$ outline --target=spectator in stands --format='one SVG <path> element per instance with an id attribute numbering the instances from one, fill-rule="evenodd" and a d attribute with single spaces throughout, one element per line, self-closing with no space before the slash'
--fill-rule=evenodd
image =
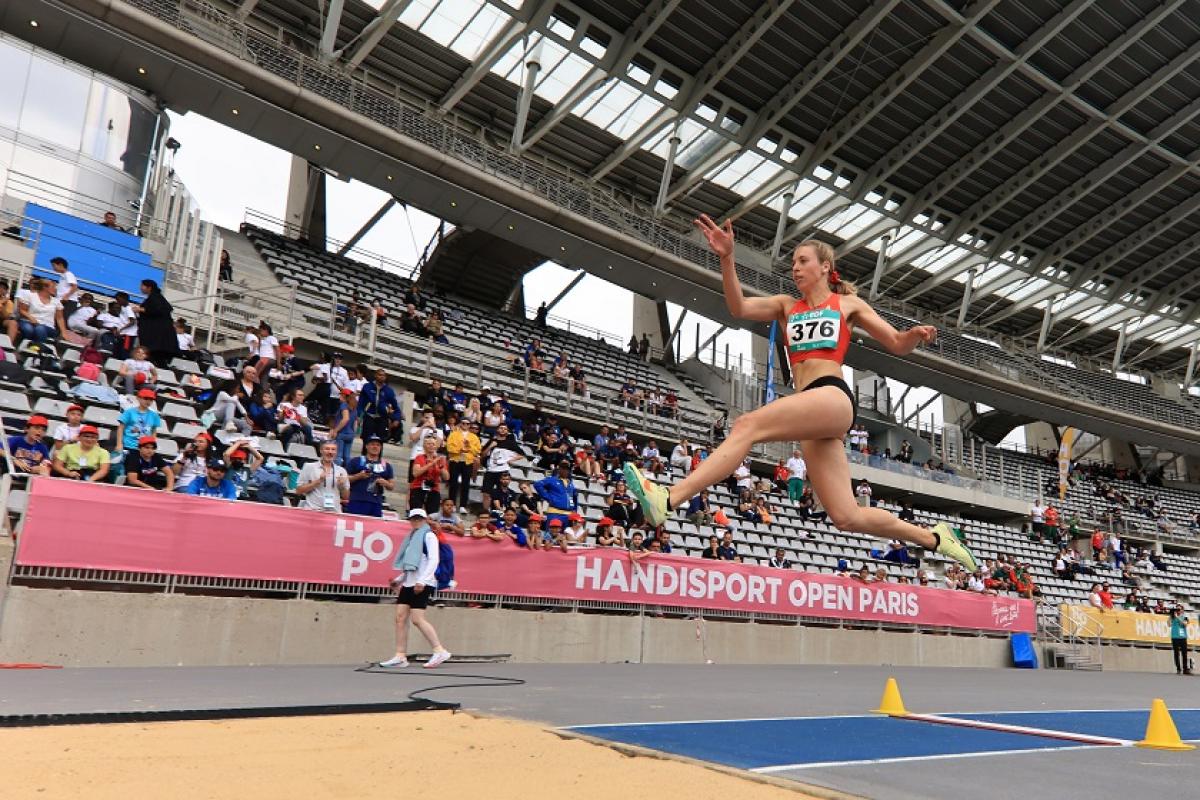
<path id="1" fill-rule="evenodd" d="M 520 517 L 521 511 L 520 505 L 521 494 L 513 489 L 510 475 L 506 473 L 500 476 L 499 484 L 488 493 L 488 503 L 483 510 L 483 516 L 489 516 L 495 519 L 500 519 L 505 509 L 512 507 Z"/>
<path id="2" fill-rule="evenodd" d="M 401 419 L 401 407 L 394 390 L 388 384 L 386 371 L 380 368 L 373 371 L 373 381 L 364 385 L 359 396 L 359 406 L 362 419 L 362 434 L 364 443 L 369 436 L 376 436 L 385 441 L 391 439 L 395 430 L 399 427 Z"/>
<path id="3" fill-rule="evenodd" d="M 644 361 L 648 361 L 649 359 L 651 344 L 647 334 L 643 332 L 641 339 L 638 344 L 638 356 Z"/>
<path id="4" fill-rule="evenodd" d="M 224 461 L 228 465 L 227 478 L 236 486 L 239 499 L 246 499 L 249 495 L 249 486 L 253 475 L 265 462 L 265 458 L 249 437 L 230 440 L 224 454 Z"/>
<path id="5" fill-rule="evenodd" d="M 343 465 L 349 462 L 352 452 L 358 416 L 358 395 L 350 388 L 343 388 L 341 392 L 341 402 L 329 429 L 329 437 L 336 442 L 338 449 L 336 460 L 339 465 Z"/>
<path id="6" fill-rule="evenodd" d="M 30 281 L 30 290 L 23 295 L 18 294 L 17 305 L 18 328 L 20 338 L 35 344 L 40 344 L 54 339 L 67 331 L 62 312 L 62 305 L 54 295 L 54 282 L 33 277 Z"/>
<path id="7" fill-rule="evenodd" d="M 79 284 L 76 276 L 69 270 L 67 260 L 57 256 L 51 258 L 50 263 L 51 269 L 57 274 L 57 278 L 55 295 L 62 307 L 64 316 L 70 317 L 78 303 Z"/>
<path id="8" fill-rule="evenodd" d="M 219 272 L 218 276 L 220 282 L 233 282 L 233 273 L 230 255 L 228 250 L 223 249 L 219 261 Z"/>
<path id="9" fill-rule="evenodd" d="M 806 465 L 799 448 L 795 448 L 785 464 L 787 472 L 787 491 L 789 499 L 794 502 L 798 501 L 803 495 L 807 476 Z"/>
<path id="10" fill-rule="evenodd" d="M 556 473 L 534 483 L 533 487 L 538 494 L 547 504 L 546 515 L 548 520 L 561 519 L 565 525 L 573 514 L 578 513 L 578 500 L 576 488 L 571 477 L 572 462 L 566 458 L 557 462 Z"/>
<path id="11" fill-rule="evenodd" d="M 859 483 L 855 490 L 856 497 L 860 506 L 865 507 L 870 507 L 875 505 L 873 498 L 873 490 L 868 480 L 864 478 Z"/>
<path id="12" fill-rule="evenodd" d="M 686 511 L 686 517 L 689 522 L 698 525 L 708 525 L 712 523 L 713 515 L 713 510 L 710 505 L 708 489 L 704 489 L 690 501 Z"/>
<path id="13" fill-rule="evenodd" d="M 573 513 L 568 516 L 568 521 L 563 530 L 562 535 L 562 544 L 567 547 L 576 546 L 582 546 L 587 544 L 588 534 L 587 528 L 583 517 L 577 513 Z"/>
<path id="14" fill-rule="evenodd" d="M 383 438 L 377 435 L 371 435 L 364 439 L 364 454 L 352 459 L 347 468 L 348 479 L 350 483 L 349 500 L 345 507 L 346 513 L 382 517 L 384 492 L 393 490 L 395 486 L 393 466 L 382 456 Z"/>
<path id="15" fill-rule="evenodd" d="M 904 543 L 899 540 L 892 540 L 888 542 L 887 549 L 882 555 L 882 560 L 903 565 L 908 565 L 918 563 L 913 558 Z"/>
<path id="16" fill-rule="evenodd" d="M 864 452 L 867 448 L 869 444 L 869 434 L 862 423 L 860 422 L 850 430 L 849 435 L 852 450 L 856 452 Z"/>
<path id="17" fill-rule="evenodd" d="M 336 513 L 340 511 L 343 503 L 349 499 L 350 484 L 345 469 L 336 463 L 339 447 L 337 442 L 327 439 L 319 448 L 320 460 L 307 463 L 301 470 L 295 491 L 301 498 L 299 507 L 323 512 Z"/>
<path id="18" fill-rule="evenodd" d="M 192 334 L 189 330 L 186 320 L 181 317 L 175 320 L 175 332 L 180 357 L 191 359 L 195 358 L 196 352 L 195 340 Z"/>
<path id="19" fill-rule="evenodd" d="M 53 451 L 58 452 L 63 446 L 77 441 L 82 425 L 83 407 L 77 404 L 72 404 L 67 407 L 65 412 L 66 420 L 55 429 L 53 437 Z"/>
<path id="20" fill-rule="evenodd" d="M 777 547 L 773 555 L 769 560 L 768 565 L 773 568 L 782 569 L 791 569 L 794 563 L 786 557 L 786 551 L 781 547 Z"/>
<path id="21" fill-rule="evenodd" d="M 304 403 L 305 395 L 302 389 L 296 388 L 284 395 L 284 400 L 276 408 L 276 419 L 278 423 L 276 432 L 285 451 L 298 433 L 309 446 L 316 444 L 312 425 L 308 417 L 308 410 Z"/>
<path id="22" fill-rule="evenodd" d="M 449 344 L 448 338 L 445 334 L 445 326 L 443 317 L 440 311 L 433 309 L 428 314 L 424 324 L 426 334 L 436 342 L 442 344 Z"/>
<path id="23" fill-rule="evenodd" d="M 185 493 L 194 496 L 199 496 L 229 500 L 236 500 L 238 492 L 235 484 L 226 477 L 227 469 L 225 462 L 218 458 L 213 458 L 207 461 L 203 478 L 194 479 L 186 486 Z"/>
<path id="24" fill-rule="evenodd" d="M 902 440 L 902 441 L 896 456 L 896 460 L 902 463 L 910 464 L 913 457 L 913 449 L 911 443 L 906 439 Z"/>
<path id="25" fill-rule="evenodd" d="M 128 293 L 119 290 L 113 295 L 114 302 L 117 306 L 117 315 L 121 321 L 113 348 L 113 357 L 120 359 L 127 357 L 133 346 L 138 335 L 138 307 L 132 304 Z"/>
<path id="26" fill-rule="evenodd" d="M 459 422 L 456 430 L 452 431 L 446 439 L 446 447 L 448 458 L 448 479 L 447 498 L 456 504 L 461 515 L 467 513 L 467 509 L 471 479 L 478 466 L 482 447 L 479 437 L 470 431 L 470 421 L 463 417 Z"/>
<path id="27" fill-rule="evenodd" d="M 701 554 L 701 558 L 713 560 L 723 560 L 721 552 L 721 545 L 719 537 L 713 535 L 709 537 L 707 545 Z"/>
<path id="28" fill-rule="evenodd" d="M 110 469 L 110 457 L 108 451 L 98 444 L 98 429 L 91 425 L 82 425 L 79 431 L 78 440 L 67 444 L 56 452 L 52 464 L 53 473 L 61 477 L 89 482 L 103 482 L 107 479 Z"/>
<path id="29" fill-rule="evenodd" d="M 1114 602 L 1111 591 L 1110 585 L 1106 582 L 1100 584 L 1100 588 L 1098 593 L 1102 604 L 1105 609 L 1110 610 L 1114 609 Z"/>
<path id="30" fill-rule="evenodd" d="M 497 428 L 495 436 L 482 446 L 480 459 L 484 465 L 484 474 L 481 489 L 484 511 L 492 508 L 492 495 L 501 489 L 501 479 L 509 476 L 511 462 L 528 459 L 525 452 L 510 431 L 506 424 L 502 424 Z"/>
<path id="31" fill-rule="evenodd" d="M 613 490 L 607 498 L 607 508 L 606 515 L 614 520 L 614 523 L 624 531 L 629 529 L 636 521 L 635 511 L 636 503 L 627 490 L 627 486 L 623 480 L 618 480 L 614 485 Z"/>
<path id="32" fill-rule="evenodd" d="M 12 296 L 12 290 L 8 279 L 2 278 L 0 282 L 0 323 L 3 327 L 3 331 L 13 343 L 17 342 L 19 338 L 19 328 L 17 318 L 17 305 Z"/>
<path id="33" fill-rule="evenodd" d="M 443 435 L 432 411 L 426 411 L 421 413 L 420 421 L 410 429 L 408 439 L 410 446 L 410 461 L 414 459 L 424 451 L 423 442 L 426 437 L 436 437 L 439 450 L 443 442 Z"/>
<path id="34" fill-rule="evenodd" d="M 274 335 L 271 326 L 264 320 L 260 320 L 257 332 L 258 347 L 257 352 L 258 357 L 254 364 L 258 382 L 262 383 L 267 379 L 263 377 L 269 374 L 269 371 L 277 365 L 279 342 L 278 338 Z"/>
<path id="35" fill-rule="evenodd" d="M 111 211 L 104 212 L 103 218 L 98 224 L 104 227 L 120 232 L 127 232 L 125 228 L 121 226 L 117 223 L 117 219 L 115 213 Z"/>
<path id="36" fill-rule="evenodd" d="M 447 459 L 438 453 L 439 439 L 429 435 L 422 442 L 423 450 L 412 463 L 410 474 L 410 489 L 408 501 L 409 508 L 424 508 L 427 513 L 437 510 L 441 502 L 441 482 L 449 480 L 449 471 Z"/>
<path id="37" fill-rule="evenodd" d="M 406 306 L 412 305 L 416 310 L 423 312 L 427 306 L 427 299 L 422 293 L 419 286 L 412 284 L 404 293 L 403 301 Z"/>
<path id="38" fill-rule="evenodd" d="M 721 560 L 742 562 L 743 558 L 737 549 L 733 541 L 733 536 L 732 532 L 727 531 L 723 536 L 719 551 Z"/>
<path id="39" fill-rule="evenodd" d="M 123 382 L 124 389 L 126 394 L 132 395 L 140 388 L 154 389 L 158 381 L 157 367 L 149 360 L 149 350 L 144 346 L 138 345 L 133 350 L 129 357 L 123 361 L 118 371 L 118 376 Z"/>
<path id="40" fill-rule="evenodd" d="M 173 309 L 154 280 L 146 279 L 140 283 L 140 290 L 145 295 L 137 319 L 137 333 L 139 344 L 147 348 L 154 363 L 163 368 L 179 353 L 178 342 L 174 328 L 174 314 Z"/>
<path id="41" fill-rule="evenodd" d="M 154 390 L 148 388 L 138 389 L 136 395 L 137 405 L 127 408 L 120 416 L 118 420 L 116 440 L 125 451 L 136 451 L 139 446 L 139 440 L 146 436 L 153 436 L 162 424 L 162 419 L 153 406 L 156 398 Z"/>
<path id="42" fill-rule="evenodd" d="M 157 452 L 158 444 L 156 437 L 152 435 L 146 435 L 139 438 L 137 449 L 126 453 L 124 461 L 124 469 L 127 485 L 137 488 L 151 489 L 170 492 L 174 485 L 175 474 L 162 456 Z"/>
<path id="43" fill-rule="evenodd" d="M 176 477 L 175 492 L 186 492 L 193 481 L 204 478 L 207 473 L 208 464 L 218 458 L 212 446 L 213 438 L 208 432 L 200 432 L 194 438 L 177 457 L 172 467 Z"/>
<path id="44" fill-rule="evenodd" d="M 689 441 L 685 436 L 674 446 L 668 460 L 671 467 L 679 469 L 685 476 L 691 470 L 691 455 Z"/>
<path id="45" fill-rule="evenodd" d="M 466 531 L 462 520 L 455 512 L 453 500 L 447 496 L 442 502 L 438 515 L 429 520 L 431 525 L 440 537 L 445 535 L 466 536 Z"/>
<path id="46" fill-rule="evenodd" d="M 424 320 L 415 306 L 411 304 L 407 304 L 405 312 L 400 316 L 400 322 L 401 330 L 406 333 L 417 336 L 423 336 L 427 335 L 427 331 Z"/>
<path id="47" fill-rule="evenodd" d="M 243 395 L 240 382 L 236 380 L 229 380 L 222 387 L 218 389 L 209 408 L 214 420 L 222 429 L 232 432 L 236 431 L 246 434 L 251 433 L 248 410 L 241 400 Z"/>

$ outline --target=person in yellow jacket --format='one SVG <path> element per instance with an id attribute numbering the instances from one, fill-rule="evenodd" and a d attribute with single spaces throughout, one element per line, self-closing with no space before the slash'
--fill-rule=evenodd
<path id="1" fill-rule="evenodd" d="M 449 483 L 447 497 L 456 502 L 460 514 L 467 514 L 467 505 L 472 475 L 479 461 L 481 449 L 481 441 L 477 434 L 472 432 L 469 420 L 464 418 L 459 422 L 458 427 L 449 434 L 446 443 L 449 465 Z"/>

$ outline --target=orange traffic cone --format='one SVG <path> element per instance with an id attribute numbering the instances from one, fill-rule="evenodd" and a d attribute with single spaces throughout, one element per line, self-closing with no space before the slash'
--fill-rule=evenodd
<path id="1" fill-rule="evenodd" d="M 1152 703 L 1145 735 L 1143 740 L 1136 742 L 1137 747 L 1178 751 L 1195 750 L 1195 745 L 1186 744 L 1182 741 L 1168 709 L 1162 699 L 1156 698 Z"/>
<path id="2" fill-rule="evenodd" d="M 879 707 L 873 712 L 895 717 L 908 715 L 899 690 L 897 682 L 894 677 L 888 677 Z"/>

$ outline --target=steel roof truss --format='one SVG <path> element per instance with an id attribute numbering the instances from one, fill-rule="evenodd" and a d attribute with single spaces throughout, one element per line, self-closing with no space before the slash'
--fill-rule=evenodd
<path id="1" fill-rule="evenodd" d="M 722 163 L 739 150 L 751 147 L 773 127 L 860 43 L 900 1 L 898 0 L 875 0 L 874 4 L 858 17 L 814 58 L 809 61 L 807 67 L 765 103 L 759 112 L 752 113 L 735 138 L 728 139 L 690 168 L 688 174 L 673 186 L 668 194 L 668 202 L 681 196 L 707 175 L 710 170 Z M 796 174 L 806 174 L 808 169 L 799 169 Z M 981 0 L 992 4 L 998 0 Z M 810 158 L 806 163 L 814 164 Z"/>

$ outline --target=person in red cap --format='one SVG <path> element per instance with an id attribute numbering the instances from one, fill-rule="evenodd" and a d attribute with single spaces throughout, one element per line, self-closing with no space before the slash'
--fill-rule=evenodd
<path id="1" fill-rule="evenodd" d="M 80 426 L 76 440 L 62 446 L 55 455 L 52 465 L 54 474 L 61 477 L 89 482 L 103 482 L 107 479 L 110 469 L 110 457 L 108 451 L 98 444 L 98 430 L 94 425 L 87 424 Z"/>
<path id="2" fill-rule="evenodd" d="M 177 457 L 171 468 L 176 476 L 176 492 L 186 492 L 194 480 L 206 478 L 209 463 L 220 458 L 213 446 L 213 437 L 206 431 L 199 432 Z"/>
<path id="3" fill-rule="evenodd" d="M 588 532 L 586 523 L 583 517 L 577 513 L 571 513 L 568 517 L 569 525 L 563 530 L 563 539 L 568 546 L 581 546 L 587 544 Z"/>
<path id="4" fill-rule="evenodd" d="M 614 524 L 614 520 L 610 517 L 604 516 L 596 524 L 596 540 L 598 545 L 604 547 L 624 547 L 624 541 L 622 533 L 622 529 Z"/>
<path id="5" fill-rule="evenodd" d="M 77 441 L 82 423 L 82 418 L 84 411 L 83 407 L 77 404 L 70 404 L 66 410 L 66 422 L 56 428 L 53 438 L 53 448 L 56 453 L 64 446 Z"/>
<path id="6" fill-rule="evenodd" d="M 153 436 L 162 424 L 162 419 L 153 407 L 156 395 L 153 389 L 144 388 L 137 391 L 137 406 L 128 408 L 119 417 L 117 429 L 117 440 L 125 451 L 137 451 L 140 438 L 147 436 Z"/>
<path id="7" fill-rule="evenodd" d="M 528 547 L 532 550 L 543 549 L 548 549 L 554 543 L 548 531 L 543 528 L 545 518 L 540 514 L 535 514 L 528 515 L 526 525 Z"/>
<path id="8" fill-rule="evenodd" d="M 24 435 L 10 437 L 8 441 L 8 449 L 17 472 L 35 475 L 47 476 L 51 474 L 51 465 L 50 450 L 43 441 L 48 425 L 47 419 L 39 414 L 28 418 Z"/>
<path id="9" fill-rule="evenodd" d="M 157 452 L 158 444 L 156 437 L 151 434 L 139 437 L 137 450 L 126 453 L 124 464 L 127 485 L 137 488 L 158 490 L 170 492 L 174 487 L 175 474 L 162 456 Z"/>

